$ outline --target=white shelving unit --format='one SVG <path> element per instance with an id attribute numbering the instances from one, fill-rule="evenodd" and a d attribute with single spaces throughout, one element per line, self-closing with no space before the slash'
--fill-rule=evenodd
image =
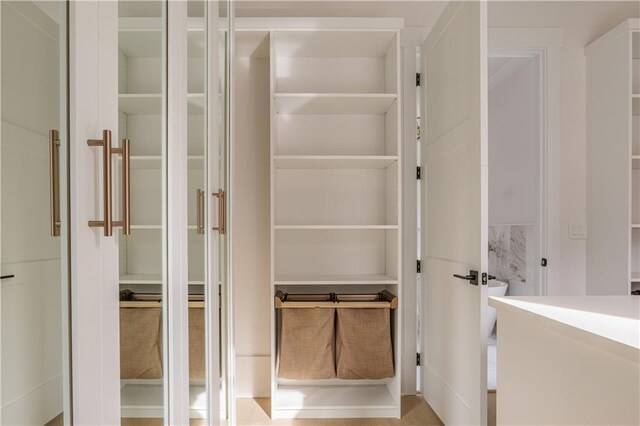
<path id="1" fill-rule="evenodd" d="M 631 19 L 624 22 L 585 48 L 587 59 L 587 78 L 588 196 L 587 287 L 587 294 L 626 295 L 640 288 L 640 19 Z"/>
<path id="2" fill-rule="evenodd" d="M 119 17 L 119 138 L 128 137 L 131 141 L 131 235 L 119 237 L 120 265 L 120 289 L 128 288 L 137 293 L 161 293 L 163 283 L 162 274 L 162 154 L 162 106 L 164 99 L 162 92 L 162 40 L 163 34 L 161 17 Z M 204 166 L 205 122 L 204 113 L 205 67 L 203 18 L 189 18 L 188 43 L 188 96 L 188 216 L 188 257 L 189 279 L 181 285 L 188 285 L 190 294 L 204 294 L 204 237 L 196 233 L 197 207 L 196 190 L 205 185 Z M 164 417 L 162 380 L 129 380 L 122 380 L 121 403 L 123 417 Z M 206 416 L 204 381 L 193 381 L 190 385 L 192 418 Z M 122 164 L 118 159 L 118 171 Z"/>
<path id="3" fill-rule="evenodd" d="M 364 21 L 346 19 L 342 28 L 332 28 L 270 29 L 271 97 L 271 271 L 272 296 L 278 290 L 295 293 L 364 292 L 376 292 L 386 289 L 397 295 L 401 304 L 400 249 L 401 210 L 400 117 L 399 27 L 377 29 L 359 27 Z M 400 329 L 399 310 L 392 311 L 392 338 L 394 350 L 395 377 L 382 380 L 331 380 L 301 381 L 278 379 L 276 309 L 272 309 L 272 418 L 327 418 L 400 417 Z"/>

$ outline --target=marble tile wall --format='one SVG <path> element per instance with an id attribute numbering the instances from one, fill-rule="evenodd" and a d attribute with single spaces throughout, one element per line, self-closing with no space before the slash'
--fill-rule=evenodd
<path id="1" fill-rule="evenodd" d="M 536 230 L 533 225 L 501 225 L 489 227 L 489 273 L 496 276 L 497 280 L 509 283 L 508 295 L 535 295 L 538 291 L 538 285 L 536 255 L 537 240 Z"/>

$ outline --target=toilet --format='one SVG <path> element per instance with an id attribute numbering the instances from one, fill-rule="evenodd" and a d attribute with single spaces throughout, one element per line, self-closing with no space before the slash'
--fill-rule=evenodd
<path id="1" fill-rule="evenodd" d="M 495 280 L 490 280 L 488 287 L 488 297 L 501 297 L 505 295 L 509 284 L 504 282 Z M 494 327 L 496 323 L 497 313 L 495 309 L 491 307 L 488 307 L 487 311 L 487 336 L 490 337 L 492 333 Z"/>

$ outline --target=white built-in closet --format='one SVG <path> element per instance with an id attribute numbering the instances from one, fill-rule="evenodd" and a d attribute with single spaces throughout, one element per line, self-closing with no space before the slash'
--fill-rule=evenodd
<path id="1" fill-rule="evenodd" d="M 267 296 L 266 307 L 271 313 L 270 344 L 266 349 L 270 355 L 272 417 L 400 417 L 400 332 L 399 309 L 392 309 L 389 334 L 392 340 L 394 369 L 392 377 L 375 380 L 333 379 L 295 380 L 280 377 L 281 309 L 274 308 L 274 296 L 279 292 L 289 294 L 375 294 L 384 290 L 401 301 L 400 252 L 401 247 L 400 158 L 400 97 L 399 32 L 403 20 L 391 19 L 275 19 L 237 20 L 236 45 L 237 140 L 235 164 L 247 165 L 251 170 L 237 172 L 233 227 L 238 242 L 234 251 L 234 278 L 237 292 L 245 289 Z M 260 234 L 262 219 L 269 218 L 270 244 L 259 240 L 249 250 L 246 226 Z M 239 313 L 253 302 L 239 295 L 234 304 Z M 241 318 L 236 315 L 237 337 L 253 333 L 241 325 Z M 238 340 L 238 351 L 242 353 L 247 341 Z M 255 208 L 252 218 L 240 207 Z M 262 199 L 261 188 L 268 190 L 269 199 Z M 270 262 L 265 269 L 259 269 L 264 259 Z M 254 176 L 251 186 L 244 176 Z"/>

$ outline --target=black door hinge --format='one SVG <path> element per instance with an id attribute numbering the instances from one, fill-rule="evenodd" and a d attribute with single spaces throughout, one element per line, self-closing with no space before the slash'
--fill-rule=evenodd
<path id="1" fill-rule="evenodd" d="M 548 263 L 547 258 L 542 258 L 541 261 L 541 266 L 546 268 Z"/>
<path id="2" fill-rule="evenodd" d="M 421 261 L 419 260 L 417 260 L 417 273 L 421 273 Z"/>
<path id="3" fill-rule="evenodd" d="M 417 172 L 416 177 L 417 175 L 417 180 L 421 180 L 421 168 L 419 165 L 417 168 Z"/>
<path id="4" fill-rule="evenodd" d="M 421 84 L 421 77 L 420 73 L 416 73 L 416 87 L 419 87 Z"/>
<path id="5" fill-rule="evenodd" d="M 421 365 L 421 357 L 420 353 L 417 353 L 416 356 L 416 365 L 419 366 Z"/>

